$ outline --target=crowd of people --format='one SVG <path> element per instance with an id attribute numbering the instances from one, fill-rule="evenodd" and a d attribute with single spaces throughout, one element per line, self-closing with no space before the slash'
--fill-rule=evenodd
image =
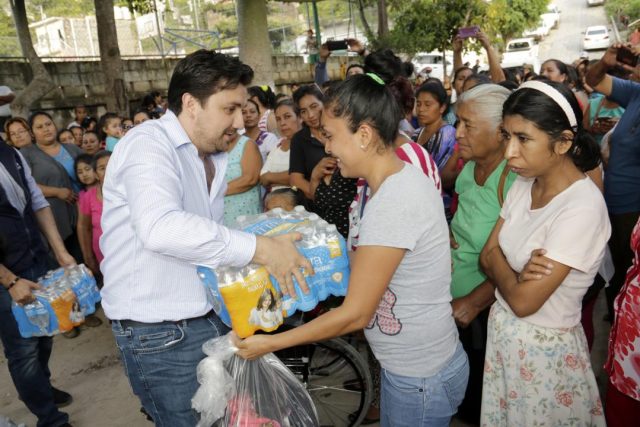
<path id="1" fill-rule="evenodd" d="M 198 422 L 190 401 L 197 387 L 196 366 L 203 357 L 201 343 L 229 330 L 214 313 L 193 266 L 243 266 L 252 261 L 266 266 L 283 286 L 282 293 L 293 293 L 293 278 L 306 290 L 302 269 L 312 268 L 295 248 L 296 235 L 253 236 L 234 229 L 238 217 L 276 208 L 290 210 L 301 204 L 338 228 L 352 253 L 349 290 L 341 305 L 292 330 L 236 340 L 239 356 L 251 359 L 280 349 L 364 330 L 376 393 L 364 423 L 380 422 L 384 426 L 447 426 L 454 415 L 473 425 L 500 426 L 546 424 L 626 426 L 640 416 L 639 336 L 640 288 L 640 145 L 637 137 L 640 106 L 640 70 L 616 62 L 616 52 L 627 47 L 616 43 L 597 61 L 581 58 L 572 64 L 549 58 L 538 71 L 529 66 L 504 70 L 483 32 L 476 37 L 487 53 L 488 71 L 462 64 L 463 39 L 453 39 L 454 73 L 443 81 L 422 75 L 388 49 L 370 52 L 357 40 L 348 40 L 349 48 L 364 57 L 362 63 L 350 65 L 343 81 L 328 81 L 326 62 L 331 53 L 323 44 L 314 63 L 316 83 L 298 87 L 292 94 L 276 93 L 268 86 L 251 86 L 253 70 L 235 58 L 202 49 L 181 60 L 171 77 L 166 104 L 159 93 L 150 94 L 131 118 L 108 111 L 96 121 L 85 106 L 76 106 L 74 120 L 60 131 L 49 113 L 37 110 L 26 120 L 16 117 L 5 120 L 6 143 L 0 143 L 0 232 L 4 242 L 0 268 L 1 334 L 9 369 L 20 397 L 44 426 L 69 425 L 68 416 L 56 408 L 72 398 L 51 385 L 47 363 L 52 346 L 50 337 L 21 339 L 10 311 L 11 302 L 29 303 L 38 278 L 52 266 L 84 262 L 102 282 L 103 309 L 111 325 L 133 391 L 157 426 L 191 426 Z M 607 368 L 609 382 L 604 406 L 590 361 L 595 301 L 604 284 L 611 330 Z M 88 317 L 88 326 L 100 325 L 98 317 Z"/>

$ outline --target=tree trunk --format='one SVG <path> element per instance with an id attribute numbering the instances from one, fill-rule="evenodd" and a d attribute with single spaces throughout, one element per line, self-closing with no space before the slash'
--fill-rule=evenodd
<path id="1" fill-rule="evenodd" d="M 28 25 L 24 0 L 10 0 L 11 7 L 23 55 L 27 60 L 32 72 L 33 78 L 29 83 L 25 89 L 19 92 L 14 100 L 11 104 L 12 116 L 21 117 L 27 117 L 30 109 L 32 105 L 48 93 L 55 88 L 55 86 L 49 74 L 41 60 L 34 49 Z"/>
<path id="2" fill-rule="evenodd" d="M 364 9 L 365 7 L 363 0 L 358 0 L 358 7 L 359 13 L 365 33 L 370 42 L 371 42 L 374 37 L 374 33 L 372 31 L 366 18 Z"/>
<path id="3" fill-rule="evenodd" d="M 378 18 L 378 37 L 383 38 L 387 36 L 389 32 L 388 17 L 387 11 L 386 0 L 378 0 L 377 6 Z"/>
<path id="4" fill-rule="evenodd" d="M 272 49 L 268 33 L 267 20 L 267 11 L 266 0 L 236 0 L 238 23 L 239 55 L 241 61 L 251 66 L 254 71 L 254 84 L 259 85 L 266 84 L 274 87 L 272 59 Z"/>
<path id="5" fill-rule="evenodd" d="M 119 49 L 113 7 L 113 0 L 94 0 L 101 64 L 104 76 L 106 104 L 107 111 L 117 113 L 129 117 L 129 109 L 125 83 L 124 78 L 124 68 Z"/>

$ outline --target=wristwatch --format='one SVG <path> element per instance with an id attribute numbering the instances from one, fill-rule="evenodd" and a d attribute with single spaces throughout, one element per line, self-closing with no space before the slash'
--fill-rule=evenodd
<path id="1" fill-rule="evenodd" d="M 9 290 L 20 280 L 21 280 L 21 277 L 17 276 L 9 283 L 9 284 L 6 289 Z"/>

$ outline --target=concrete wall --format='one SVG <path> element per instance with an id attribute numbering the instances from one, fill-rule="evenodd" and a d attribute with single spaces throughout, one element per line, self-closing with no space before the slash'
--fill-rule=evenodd
<path id="1" fill-rule="evenodd" d="M 94 116 L 104 113 L 104 87 L 102 72 L 99 61 L 79 61 L 77 62 L 46 62 L 45 64 L 57 88 L 42 99 L 32 109 L 43 109 L 52 112 L 59 123 L 65 123 L 71 121 L 73 105 L 82 104 L 89 106 Z M 132 111 L 136 109 L 144 95 L 154 89 L 166 94 L 171 73 L 180 58 L 166 58 L 164 67 L 161 59 L 128 59 L 124 61 L 125 74 Z M 275 56 L 272 58 L 275 75 L 276 92 L 290 93 L 289 85 L 293 83 L 303 84 L 313 82 L 313 77 L 310 66 L 299 56 Z M 9 61 L 0 61 L 0 85 L 10 86 L 16 93 L 26 87 L 31 78 L 30 68 L 25 62 Z M 346 66 L 347 58 L 329 58 L 328 68 L 331 79 L 341 79 L 341 69 Z"/>

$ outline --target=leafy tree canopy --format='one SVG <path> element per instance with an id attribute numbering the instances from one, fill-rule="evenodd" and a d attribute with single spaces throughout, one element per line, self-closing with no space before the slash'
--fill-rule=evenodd
<path id="1" fill-rule="evenodd" d="M 630 21 L 633 21 L 640 18 L 640 0 L 610 0 L 606 2 L 605 7 L 608 14 L 615 16 L 624 15 L 628 17 Z"/>

